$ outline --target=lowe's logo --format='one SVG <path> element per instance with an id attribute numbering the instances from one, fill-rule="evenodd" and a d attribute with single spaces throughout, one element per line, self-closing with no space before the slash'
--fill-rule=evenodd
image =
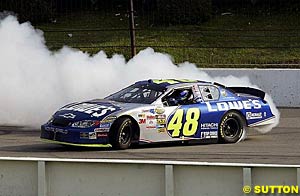
<path id="1" fill-rule="evenodd" d="M 111 106 L 100 105 L 94 104 L 84 103 L 80 103 L 82 104 L 79 104 L 71 106 L 66 106 L 60 109 L 60 111 L 65 110 L 81 112 L 88 114 L 91 114 L 92 117 L 99 117 L 104 115 L 108 113 L 110 113 L 116 110 L 117 110 L 117 108 L 111 105 Z"/>
<path id="2" fill-rule="evenodd" d="M 240 110 L 243 109 L 259 109 L 262 107 L 259 100 L 254 100 L 248 99 L 250 100 L 238 101 L 221 102 L 215 103 L 217 104 L 212 105 L 208 102 L 206 102 L 207 108 L 209 112 L 224 111 L 226 111 L 232 109 Z"/>

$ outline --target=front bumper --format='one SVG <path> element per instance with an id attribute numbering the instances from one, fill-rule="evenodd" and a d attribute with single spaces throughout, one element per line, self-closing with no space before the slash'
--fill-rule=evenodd
<path id="1" fill-rule="evenodd" d="M 79 129 L 67 127 L 63 128 L 49 125 L 46 124 L 41 126 L 41 136 L 40 136 L 43 141 L 45 141 L 53 143 L 57 143 L 65 145 L 79 146 L 94 147 L 110 147 L 108 133 L 96 132 L 93 131 L 93 129 Z"/>

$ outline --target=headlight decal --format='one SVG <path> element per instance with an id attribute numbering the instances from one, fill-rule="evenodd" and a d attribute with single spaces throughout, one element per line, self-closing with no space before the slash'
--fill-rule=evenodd
<path id="1" fill-rule="evenodd" d="M 51 124 L 53 122 L 54 118 L 53 115 L 47 122 L 46 124 Z"/>

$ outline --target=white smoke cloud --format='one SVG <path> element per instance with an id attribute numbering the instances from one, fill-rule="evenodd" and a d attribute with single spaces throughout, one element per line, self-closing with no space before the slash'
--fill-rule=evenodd
<path id="1" fill-rule="evenodd" d="M 10 124 L 17 125 L 38 126 L 47 120 L 55 110 L 67 103 L 95 98 L 101 98 L 138 80 L 142 80 L 152 78 L 176 78 L 197 79 L 211 81 L 217 81 L 226 85 L 253 86 L 250 82 L 248 78 L 238 78 L 231 76 L 221 78 L 213 78 L 204 72 L 199 70 L 195 65 L 187 62 L 175 66 L 172 59 L 169 55 L 156 52 L 150 48 L 144 50 L 127 62 L 122 55 L 115 55 L 109 59 L 103 51 L 91 56 L 87 53 L 67 47 L 63 47 L 60 51 L 52 52 L 46 47 L 42 31 L 34 29 L 29 23 L 19 23 L 16 18 L 11 15 L 0 21 L 0 124 Z M 269 102 L 273 104 L 273 111 L 279 118 L 279 113 L 269 96 Z M 269 131 L 265 129 L 264 132 Z"/>

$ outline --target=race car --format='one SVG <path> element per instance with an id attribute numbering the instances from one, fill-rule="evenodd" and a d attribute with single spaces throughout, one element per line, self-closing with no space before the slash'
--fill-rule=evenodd
<path id="1" fill-rule="evenodd" d="M 274 116 L 268 103 L 264 100 L 265 94 L 262 90 L 246 87 L 227 87 L 217 83 L 195 80 L 185 80 L 167 79 L 163 80 L 153 79 L 148 80 L 139 81 L 103 99 L 98 99 L 82 102 L 69 104 L 59 109 L 51 118 L 48 122 L 41 126 L 41 139 L 52 142 L 67 145 L 95 147 L 105 146 L 117 149 L 127 149 L 133 144 L 143 144 L 148 143 L 178 141 L 187 142 L 224 143 L 235 143 L 240 141 L 245 137 L 246 131 L 246 127 L 262 126 L 274 123 Z"/>

